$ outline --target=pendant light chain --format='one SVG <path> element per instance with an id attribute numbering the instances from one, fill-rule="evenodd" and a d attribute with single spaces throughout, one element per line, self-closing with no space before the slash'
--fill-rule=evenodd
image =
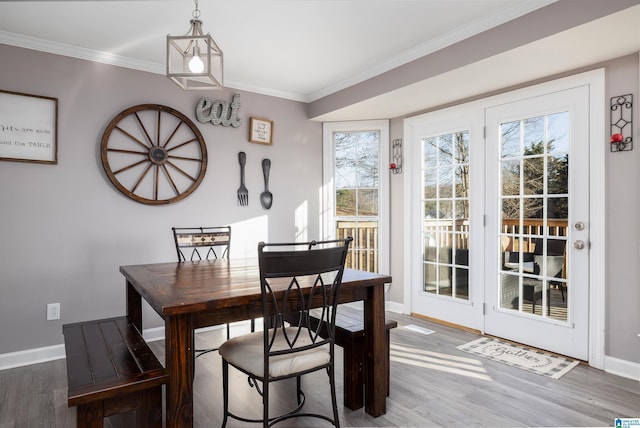
<path id="1" fill-rule="evenodd" d="M 198 20 L 201 14 L 201 13 L 198 7 L 198 0 L 194 0 L 195 4 L 195 8 L 192 14 L 193 18 L 197 20 Z"/>

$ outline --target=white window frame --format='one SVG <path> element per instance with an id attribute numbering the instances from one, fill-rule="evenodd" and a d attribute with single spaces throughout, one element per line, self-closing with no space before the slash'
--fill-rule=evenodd
<path id="1" fill-rule="evenodd" d="M 320 222 L 321 228 L 320 235 L 325 239 L 335 239 L 335 185 L 334 181 L 335 165 L 335 148 L 333 144 L 333 133 L 338 132 L 351 132 L 376 130 L 380 132 L 379 163 L 379 210 L 378 217 L 379 221 L 378 228 L 379 250 L 378 259 L 379 273 L 390 274 L 390 239 L 389 232 L 390 228 L 389 219 L 390 196 L 389 189 L 389 153 L 390 149 L 389 138 L 389 120 L 372 120 L 366 121 L 332 122 L 323 123 L 323 174 L 322 199 L 322 210 Z"/>

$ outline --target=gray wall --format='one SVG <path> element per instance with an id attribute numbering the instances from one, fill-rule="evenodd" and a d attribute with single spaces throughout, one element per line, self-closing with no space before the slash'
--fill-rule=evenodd
<path id="1" fill-rule="evenodd" d="M 62 343 L 61 324 L 122 314 L 125 310 L 124 280 L 118 271 L 119 265 L 171 261 L 175 259 L 171 226 L 232 224 L 232 257 L 255 253 L 258 240 L 288 241 L 307 236 L 310 240 L 319 237 L 319 191 L 322 169 L 321 124 L 307 120 L 302 103 L 233 90 L 186 92 L 163 76 L 23 49 L 0 45 L 0 89 L 58 98 L 58 165 L 1 161 L 0 166 L 0 240 L 0 354 Z M 209 162 L 205 178 L 195 192 L 180 202 L 166 206 L 147 206 L 125 197 L 108 181 L 100 160 L 99 147 L 104 128 L 119 112 L 130 106 L 147 103 L 163 104 L 181 111 L 197 124 L 206 141 Z M 229 102 L 235 93 L 240 93 L 242 126 L 234 128 L 201 124 L 195 120 L 195 105 L 202 96 Z M 251 116 L 274 120 L 274 145 L 268 146 L 248 142 L 248 123 Z M 250 198 L 249 207 L 239 207 L 236 202 L 239 174 L 238 151 L 247 152 L 247 182 Z M 274 195 L 273 207 L 267 211 L 261 207 L 258 197 L 264 186 L 260 162 L 265 156 L 272 160 L 270 188 Z M 46 303 L 61 302 L 60 321 L 46 321 Z M 159 326 L 161 321 L 146 308 L 147 327 Z"/>
<path id="2" fill-rule="evenodd" d="M 640 215 L 640 120 L 639 55 L 635 54 L 606 63 L 606 111 L 608 116 L 610 97 L 632 93 L 633 97 L 633 137 L 634 151 L 613 153 L 606 149 L 606 180 L 605 187 L 607 200 L 602 202 L 607 207 L 606 232 L 606 295 L 606 313 L 605 317 L 606 335 L 605 354 L 627 361 L 640 362 L 640 265 L 640 230 L 638 220 Z M 607 116 L 605 130 L 609 133 L 609 117 Z M 607 145 L 609 135 L 604 135 L 603 144 Z"/>

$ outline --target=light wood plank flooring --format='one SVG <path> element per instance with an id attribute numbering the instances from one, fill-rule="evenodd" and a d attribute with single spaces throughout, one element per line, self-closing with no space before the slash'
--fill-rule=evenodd
<path id="1" fill-rule="evenodd" d="M 391 394 L 387 401 L 387 414 L 375 419 L 360 411 L 350 411 L 342 407 L 342 355 L 339 347 L 337 358 L 337 384 L 341 423 L 344 427 L 424 427 L 469 426 L 503 427 L 526 426 L 613 426 L 616 417 L 640 417 L 640 382 L 615 376 L 582 364 L 575 368 L 558 381 L 470 355 L 456 349 L 460 345 L 477 338 L 476 334 L 413 317 L 388 312 L 388 317 L 398 321 L 399 327 L 391 331 L 392 352 L 391 371 Z M 0 428 L 47 427 L 74 427 L 75 409 L 68 409 L 66 403 L 66 380 L 64 359 L 0 372 Z M 221 363 L 217 352 L 197 359 L 195 385 L 195 427 L 218 427 L 221 422 L 220 413 L 222 408 Z M 232 370 L 231 377 L 232 387 L 231 400 L 233 408 L 259 417 L 261 410 L 260 398 L 248 385 L 245 377 Z M 303 385 L 310 410 L 329 412 L 328 385 L 326 374 L 320 372 L 304 378 Z M 223 340 L 223 329 L 199 334 L 198 345 L 217 344 Z M 292 427 L 329 426 L 323 421 L 312 419 L 297 419 L 277 425 Z M 294 397 L 292 383 L 283 383 L 277 387 L 277 397 Z M 115 427 L 130 426 L 131 418 L 110 421 L 106 426 Z M 406 325 L 413 325 L 436 331 L 427 335 L 408 329 Z M 159 357 L 163 359 L 163 341 L 151 343 Z M 231 420 L 230 427 L 247 426 Z M 272 404 L 279 408 L 285 405 L 283 401 Z"/>

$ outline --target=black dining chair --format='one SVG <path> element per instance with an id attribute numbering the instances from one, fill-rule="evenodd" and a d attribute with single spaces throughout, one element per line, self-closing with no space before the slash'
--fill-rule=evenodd
<path id="1" fill-rule="evenodd" d="M 223 397 L 224 414 L 222 427 L 225 427 L 229 417 L 243 422 L 261 423 L 266 427 L 294 417 L 314 417 L 329 421 L 336 427 L 340 426 L 336 400 L 334 358 L 336 306 L 349 245 L 353 240 L 350 238 L 309 243 L 273 244 L 259 243 L 258 252 L 263 310 L 263 330 L 230 339 L 220 346 L 219 352 L 223 363 Z M 229 408 L 229 365 L 248 375 L 249 383 L 262 396 L 263 414 L 262 419 L 252 418 L 232 412 Z M 329 416 L 323 414 L 302 412 L 305 402 L 305 395 L 301 387 L 301 376 L 320 370 L 327 370 L 333 414 Z M 277 416 L 270 416 L 271 383 L 296 377 L 296 404 L 288 411 Z M 308 320 L 311 308 L 320 313 L 320 323 L 312 323 Z M 299 319 L 297 323 L 290 323 L 291 318 Z"/>
<path id="2" fill-rule="evenodd" d="M 231 239 L 231 226 L 217 226 L 213 227 L 172 227 L 176 250 L 179 262 L 221 259 L 229 259 Z M 219 349 L 217 347 L 213 348 L 199 349 L 194 346 L 194 358 Z M 230 337 L 230 324 L 226 324 L 226 335 L 227 341 Z M 251 323 L 251 332 L 255 331 L 255 322 L 252 318 Z"/>
<path id="3" fill-rule="evenodd" d="M 217 226 L 215 227 L 172 227 L 177 255 L 180 262 L 188 261 L 219 259 L 217 258 L 228 259 L 229 255 L 231 238 L 231 226 Z"/>

